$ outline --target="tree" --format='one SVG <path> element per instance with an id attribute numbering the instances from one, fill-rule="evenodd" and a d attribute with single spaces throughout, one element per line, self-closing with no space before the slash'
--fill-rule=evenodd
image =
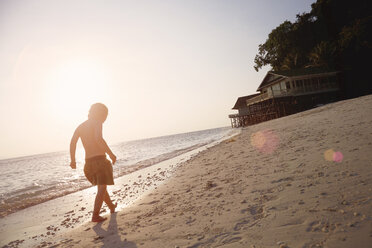
<path id="1" fill-rule="evenodd" d="M 274 70 L 292 69 L 304 67 L 308 62 L 308 55 L 316 41 L 316 36 L 314 36 L 314 22 L 315 20 L 311 14 L 307 13 L 297 14 L 297 19 L 295 23 L 291 23 L 290 21 L 286 21 L 273 30 L 264 44 L 259 44 L 259 52 L 255 57 L 255 70 L 257 71 L 265 65 L 271 65 Z"/>
<path id="2" fill-rule="evenodd" d="M 299 68 L 319 66 L 333 68 L 343 72 L 345 76 L 345 80 L 349 85 L 345 89 L 350 92 L 350 96 L 354 95 L 372 93 L 372 83 L 368 82 L 369 63 L 365 62 L 370 60 L 372 53 L 371 33 L 372 27 L 372 13 L 371 4 L 366 0 L 355 0 L 351 1 L 343 0 L 318 0 L 311 5 L 312 9 L 309 13 L 298 14 L 294 23 L 286 21 L 271 31 L 265 43 L 259 45 L 259 51 L 254 60 L 255 64 L 253 68 L 257 71 L 266 65 L 270 65 L 274 71 L 281 70 L 289 70 Z"/>
<path id="3" fill-rule="evenodd" d="M 291 38 L 290 38 L 293 25 L 290 21 L 286 21 L 280 25 L 272 31 L 269 35 L 269 37 L 264 44 L 259 44 L 259 52 L 257 56 L 256 54 L 255 61 L 255 65 L 254 67 L 257 72 L 262 66 L 269 64 L 276 69 L 280 68 L 284 60 L 286 55 L 290 53 L 291 47 Z"/>
<path id="4" fill-rule="evenodd" d="M 334 67 L 334 60 L 336 51 L 336 47 L 331 43 L 326 41 L 322 41 L 317 45 L 315 46 L 308 56 L 310 64 L 306 67 L 330 67 L 330 68 Z"/>

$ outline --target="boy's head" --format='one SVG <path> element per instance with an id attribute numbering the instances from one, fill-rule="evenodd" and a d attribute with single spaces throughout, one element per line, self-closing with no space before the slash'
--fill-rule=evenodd
<path id="1" fill-rule="evenodd" d="M 89 119 L 93 119 L 99 121 L 103 123 L 106 119 L 108 114 L 108 109 L 104 104 L 100 103 L 96 103 L 92 105 L 89 111 L 88 118 Z"/>

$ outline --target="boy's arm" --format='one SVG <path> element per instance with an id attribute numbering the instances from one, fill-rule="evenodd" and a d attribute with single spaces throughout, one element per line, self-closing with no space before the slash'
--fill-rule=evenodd
<path id="1" fill-rule="evenodd" d="M 103 149 L 105 153 L 107 153 L 112 161 L 112 164 L 115 164 L 116 160 L 116 157 L 111 150 L 104 139 L 103 140 L 102 129 L 102 124 L 96 126 L 98 127 L 95 130 L 95 138 L 99 146 Z"/>
<path id="2" fill-rule="evenodd" d="M 70 166 L 72 169 L 76 169 L 75 153 L 76 151 L 76 145 L 79 138 L 78 129 L 76 129 L 71 140 L 70 145 L 70 160 L 71 158 Z"/>

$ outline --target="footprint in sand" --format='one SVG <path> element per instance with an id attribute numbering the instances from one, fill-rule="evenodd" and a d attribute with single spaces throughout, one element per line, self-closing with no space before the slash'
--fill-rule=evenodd
<path id="1" fill-rule="evenodd" d="M 240 231 L 241 229 L 245 229 L 244 228 L 250 221 L 248 219 L 244 219 L 242 220 L 235 225 L 234 230 L 235 231 Z"/>

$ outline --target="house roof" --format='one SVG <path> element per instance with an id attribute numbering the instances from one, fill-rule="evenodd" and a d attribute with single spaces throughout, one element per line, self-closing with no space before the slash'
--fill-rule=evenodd
<path id="1" fill-rule="evenodd" d="M 258 91 L 264 87 L 269 85 L 277 81 L 287 78 L 301 76 L 326 73 L 337 72 L 336 70 L 322 67 L 311 67 L 307 68 L 303 68 L 291 70 L 281 71 L 270 71 L 268 72 L 259 86 L 257 90 Z"/>
<path id="2" fill-rule="evenodd" d="M 260 94 L 261 93 L 257 93 L 255 94 L 249 95 L 247 96 L 239 97 L 236 102 L 233 108 L 231 109 L 239 109 L 248 105 L 246 105 L 246 100 L 247 100 L 256 96 Z"/>
<path id="3" fill-rule="evenodd" d="M 271 71 L 273 74 L 280 75 L 288 77 L 299 76 L 315 74 L 327 73 L 331 72 L 335 72 L 336 70 L 323 67 L 309 67 L 307 68 L 301 68 L 292 70 L 278 71 Z"/>

